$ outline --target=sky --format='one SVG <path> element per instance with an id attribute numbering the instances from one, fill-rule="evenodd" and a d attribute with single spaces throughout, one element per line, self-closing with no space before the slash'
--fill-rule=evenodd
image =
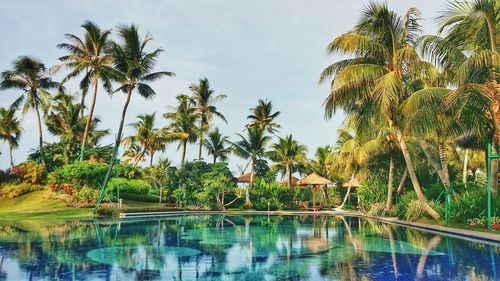
<path id="1" fill-rule="evenodd" d="M 181 1 L 161 0 L 135 1 L 131 0 L 41 1 L 15 0 L 0 0 L 0 38 L 4 38 L 0 44 L 0 72 L 11 68 L 11 63 L 19 55 L 29 55 L 39 59 L 48 67 L 56 65 L 59 57 L 66 53 L 55 46 L 65 41 L 64 33 L 69 33 L 82 36 L 84 31 L 80 26 L 86 20 L 91 20 L 104 29 L 114 29 L 118 26 L 133 23 L 139 26 L 139 32 L 144 35 L 149 32 L 154 39 L 149 50 L 160 47 L 166 50 L 159 57 L 156 70 L 174 71 L 176 76 L 151 83 L 157 94 L 153 100 L 145 100 L 137 95 L 133 96 L 127 115 L 126 124 L 134 122 L 139 114 L 156 112 L 158 117 L 175 104 L 175 96 L 182 93 L 189 94 L 189 85 L 206 76 L 215 92 L 227 95 L 226 99 L 216 105 L 226 117 L 228 124 L 216 119 L 213 124 L 233 141 L 239 140 L 235 133 L 242 133 L 251 107 L 256 105 L 258 99 L 269 99 L 281 114 L 276 121 L 282 125 L 279 136 L 291 135 L 309 148 L 309 156 L 313 155 L 317 147 L 336 143 L 336 130 L 341 126 L 344 117 L 340 111 L 331 120 L 325 120 L 322 104 L 328 93 L 328 85 L 318 85 L 319 74 L 325 67 L 342 57 L 327 55 L 326 45 L 338 35 L 349 31 L 353 27 L 363 8 L 370 1 L 364 0 L 256 0 L 248 1 L 220 0 L 185 0 Z M 102 119 L 101 128 L 109 128 L 111 133 L 101 144 L 111 144 L 117 130 L 125 96 L 119 92 L 110 97 L 100 88 L 95 114 Z M 409 7 L 418 7 L 422 13 L 425 33 L 432 33 L 436 31 L 435 17 L 446 5 L 447 0 L 389 0 L 389 7 L 399 13 L 404 13 Z M 23 133 L 19 148 L 13 153 L 16 164 L 23 161 L 28 153 L 38 146 L 38 134 L 34 112 L 22 116 Z M 8 106 L 22 93 L 17 90 L 0 91 L 0 106 Z M 175 165 L 180 163 L 180 152 L 175 144 L 171 144 L 164 153 L 155 155 L 169 158 Z M 8 147 L 4 142 L 0 142 L 0 169 L 9 166 Z M 237 172 L 247 161 L 233 157 L 229 159 L 232 170 Z M 197 158 L 197 146 L 190 145 L 187 152 L 187 160 Z M 78 94 L 78 78 L 66 84 L 72 93 Z M 44 129 L 44 139 L 49 142 L 58 140 Z M 158 118 L 157 126 L 166 126 L 166 120 Z M 54 75 L 54 80 L 60 81 L 65 72 Z M 133 131 L 128 125 L 124 131 L 126 136 Z"/>

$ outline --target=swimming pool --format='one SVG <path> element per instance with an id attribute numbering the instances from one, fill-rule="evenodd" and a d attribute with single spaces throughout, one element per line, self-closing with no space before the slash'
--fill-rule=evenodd
<path id="1" fill-rule="evenodd" d="M 464 280 L 499 280 L 500 268 L 500 246 L 492 244 L 486 244 L 448 237 L 362 218 L 333 216 L 242 216 L 199 215 L 195 216 L 164 217 L 117 220 L 73 221 L 64 223 L 48 221 L 0 222 L 0 280 L 239 280 Z"/>

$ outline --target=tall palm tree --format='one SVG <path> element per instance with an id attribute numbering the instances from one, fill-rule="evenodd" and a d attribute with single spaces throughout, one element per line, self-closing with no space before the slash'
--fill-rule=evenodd
<path id="1" fill-rule="evenodd" d="M 500 39 L 499 32 L 500 6 L 496 0 L 473 0 L 471 1 L 452 1 L 438 18 L 440 23 L 439 35 L 426 35 L 421 40 L 422 50 L 432 57 L 434 61 L 449 74 L 451 80 L 456 87 L 448 95 L 446 99 L 449 106 L 456 109 L 456 115 L 462 124 L 469 129 L 474 130 L 480 127 L 480 133 L 487 141 L 492 143 L 496 151 L 500 151 L 500 93 L 498 85 L 498 70 L 499 60 L 498 49 L 500 45 Z M 492 165 L 492 192 L 496 195 L 496 179 L 498 171 L 498 160 L 493 160 Z"/>
<path id="2" fill-rule="evenodd" d="M 326 178 L 331 178 L 331 168 L 333 164 L 333 155 L 334 155 L 332 147 L 327 145 L 328 146 L 318 147 L 315 153 L 315 158 L 307 161 L 306 167 L 309 172 L 314 172 Z"/>
<path id="3" fill-rule="evenodd" d="M 93 88 L 93 95 L 85 128 L 81 144 L 80 160 L 83 159 L 84 152 L 92 122 L 97 96 L 99 81 L 110 94 L 111 88 L 110 78 L 112 58 L 110 54 L 106 53 L 105 50 L 109 44 L 110 30 L 102 30 L 94 23 L 90 21 L 85 21 L 81 27 L 85 29 L 83 40 L 76 35 L 70 34 L 65 35 L 70 43 L 62 43 L 57 45 L 58 48 L 67 50 L 69 54 L 58 58 L 63 63 L 57 68 L 65 67 L 71 70 L 63 79 L 60 83 L 64 83 L 70 79 L 84 73 L 84 75 L 80 83 L 81 95 L 80 114 L 80 118 L 83 118 L 84 114 L 86 93 L 91 85 Z"/>
<path id="4" fill-rule="evenodd" d="M 204 141 L 203 140 L 204 134 L 209 130 L 213 116 L 214 115 L 218 117 L 227 123 L 227 121 L 223 114 L 219 112 L 214 104 L 218 101 L 222 101 L 227 95 L 221 94 L 214 96 L 214 90 L 210 88 L 209 80 L 206 78 L 199 80 L 198 84 L 193 84 L 189 87 L 192 92 L 194 101 L 196 105 L 197 110 L 200 116 L 200 124 L 198 129 L 199 137 L 199 146 L 198 159 L 202 160 L 202 149 Z"/>
<path id="5" fill-rule="evenodd" d="M 24 94 L 19 97 L 15 103 L 18 104 L 24 102 L 22 110 L 24 115 L 29 109 L 33 109 L 35 112 L 37 120 L 39 135 L 39 145 L 42 165 L 46 168 L 43 147 L 43 135 L 42 122 L 40 113 L 40 109 L 46 111 L 49 105 L 51 97 L 47 90 L 58 87 L 58 83 L 53 81 L 47 74 L 45 65 L 36 59 L 26 56 L 19 56 L 13 63 L 13 69 L 2 72 L 1 75 L 0 89 L 4 90 L 11 89 L 22 89 Z"/>
<path id="6" fill-rule="evenodd" d="M 10 106 L 12 107 L 6 108 L 0 107 L 0 140 L 6 141 L 9 147 L 9 151 L 10 163 L 11 167 L 14 167 L 13 154 L 12 155 L 13 150 L 19 146 L 19 141 L 23 130 L 21 126 L 21 121 L 16 115 L 17 108 L 14 106 Z"/>
<path id="7" fill-rule="evenodd" d="M 420 12 L 414 8 L 409 9 L 403 17 L 388 9 L 387 5 L 372 2 L 364 10 L 358 22 L 352 31 L 337 37 L 329 44 L 328 48 L 331 53 L 339 53 L 352 57 L 337 62 L 327 67 L 321 74 L 320 83 L 334 76 L 331 85 L 331 92 L 324 103 L 326 117 L 330 119 L 337 108 L 341 108 L 349 114 L 355 114 L 369 116 L 373 114 L 382 116 L 391 129 L 396 133 L 398 143 L 403 154 L 410 178 L 421 205 L 431 217 L 438 220 L 439 214 L 430 205 L 423 192 L 417 177 L 402 127 L 403 116 L 401 112 L 403 102 L 412 94 L 406 89 L 410 79 L 428 70 L 431 65 L 422 61 L 415 50 L 415 42 L 421 30 L 420 22 Z"/>
<path id="8" fill-rule="evenodd" d="M 251 173 L 250 182 L 250 187 L 253 187 L 254 181 L 255 183 L 254 175 L 256 160 L 263 157 L 265 153 L 266 146 L 270 139 L 270 137 L 265 135 L 263 129 L 258 126 L 246 128 L 247 133 L 247 137 L 240 134 L 237 134 L 241 139 L 233 144 L 234 153 L 238 156 L 242 158 L 250 160 Z M 246 202 L 250 201 L 248 189 L 246 191 Z"/>
<path id="9" fill-rule="evenodd" d="M 145 158 L 145 154 L 143 153 L 143 149 L 140 145 L 135 142 L 131 142 L 127 143 L 127 147 L 123 153 L 123 159 L 124 163 L 128 164 L 132 162 L 133 165 L 137 162 L 143 161 Z"/>
<path id="10" fill-rule="evenodd" d="M 178 106 L 174 108 L 170 112 L 164 113 L 163 117 L 170 121 L 170 124 L 165 128 L 169 131 L 176 134 L 176 139 L 180 140 L 179 146 L 182 150 L 181 157 L 181 165 L 184 165 L 186 156 L 187 143 L 193 143 L 196 141 L 198 134 L 198 130 L 196 124 L 199 118 L 199 115 L 196 110 L 194 101 L 190 96 L 180 94 L 176 98 L 178 102 Z"/>
<path id="11" fill-rule="evenodd" d="M 264 131 L 266 131 L 272 134 L 275 134 L 281 126 L 277 123 L 274 120 L 280 115 L 280 111 L 273 112 L 273 106 L 271 101 L 259 99 L 256 107 L 250 109 L 252 113 L 246 117 L 252 122 L 247 126 L 252 127 L 260 127 Z"/>
<path id="12" fill-rule="evenodd" d="M 292 135 L 289 135 L 284 138 L 279 138 L 278 142 L 273 144 L 270 151 L 267 154 L 270 159 L 275 162 L 274 168 L 282 168 L 285 172 L 288 182 L 288 186 L 291 187 L 292 185 L 292 175 L 294 171 L 295 166 L 301 163 L 303 163 L 306 157 L 305 154 L 307 151 L 307 147 L 298 143 L 298 141 L 293 139 Z"/>
<path id="13" fill-rule="evenodd" d="M 222 135 L 218 128 L 216 128 L 209 132 L 205 141 L 204 139 L 204 145 L 208 152 L 208 154 L 213 156 L 213 163 L 216 163 L 217 159 L 224 161 L 228 159 L 228 155 L 231 151 L 230 147 L 226 146 L 226 144 L 230 143 L 228 137 Z"/>
<path id="14" fill-rule="evenodd" d="M 110 161 L 106 175 L 101 188 L 101 199 L 103 195 L 113 167 L 122 138 L 122 133 L 127 111 L 131 98 L 133 92 L 135 91 L 144 98 L 151 99 L 157 94 L 147 83 L 152 82 L 167 76 L 174 76 L 174 73 L 165 71 L 157 72 L 153 72 L 158 56 L 163 50 L 159 47 L 150 53 L 145 50 L 152 38 L 148 33 L 141 41 L 138 31 L 138 27 L 134 25 L 123 26 L 118 29 L 119 43 L 111 42 L 110 53 L 113 59 L 113 72 L 112 70 L 113 79 L 120 83 L 119 88 L 115 92 L 121 91 L 126 94 L 126 100 L 122 112 L 119 127 L 116 136 L 112 158 Z"/>

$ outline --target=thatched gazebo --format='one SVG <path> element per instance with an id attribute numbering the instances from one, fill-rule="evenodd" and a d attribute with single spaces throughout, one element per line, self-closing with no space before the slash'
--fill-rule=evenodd
<path id="1" fill-rule="evenodd" d="M 331 184 L 331 181 L 327 179 L 322 177 L 314 172 L 313 173 L 305 177 L 297 182 L 297 185 L 306 186 L 312 186 L 313 188 L 313 199 L 312 197 L 313 203 L 313 208 L 315 205 L 315 194 L 318 187 L 323 186 L 330 184 Z"/>
<path id="2" fill-rule="evenodd" d="M 297 184 L 300 180 L 299 179 L 293 176 L 292 175 L 291 186 L 293 187 L 299 185 Z M 280 182 L 279 181 L 279 185 L 286 186 L 288 186 L 288 178 L 284 180 Z"/>
<path id="3" fill-rule="evenodd" d="M 256 175 L 257 174 L 248 172 L 236 178 L 237 182 L 240 183 L 251 183 L 251 180 L 254 184 L 256 179 Z M 253 174 L 253 178 L 252 176 Z"/>
<path id="4" fill-rule="evenodd" d="M 357 178 L 354 177 L 350 179 L 350 180 L 343 183 L 342 186 L 348 188 L 348 187 L 355 188 L 359 187 L 361 185 L 359 181 L 358 182 Z"/>

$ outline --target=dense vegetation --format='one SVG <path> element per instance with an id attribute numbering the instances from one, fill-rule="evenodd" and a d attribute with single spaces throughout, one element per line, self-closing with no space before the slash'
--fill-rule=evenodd
<path id="1" fill-rule="evenodd" d="M 258 210 L 297 209 L 299 202 L 312 200 L 312 188 L 294 188 L 292 174 L 306 175 L 313 172 L 332 181 L 334 186 L 318 189 L 318 204 L 330 208 L 357 209 L 375 215 L 389 215 L 411 220 L 448 218 L 455 223 L 484 225 L 486 205 L 486 174 L 485 153 L 489 142 L 495 151 L 500 151 L 500 93 L 498 87 L 498 55 L 500 20 L 500 6 L 494 0 L 476 0 L 468 2 L 451 2 L 439 15 L 439 34 L 423 35 L 419 9 L 412 8 L 400 16 L 384 4 L 372 3 L 365 7 L 356 25 L 349 31 L 333 39 L 328 46 L 328 52 L 346 57 L 323 69 L 319 83 L 331 83 L 331 90 L 324 103 L 325 116 L 330 119 L 338 109 L 346 114 L 335 145 L 317 148 L 312 159 L 307 157 L 308 148 L 289 135 L 281 135 L 278 119 L 281 112 L 274 110 L 272 101 L 259 99 L 249 113 L 245 131 L 232 140 L 213 125 L 213 118 L 228 121 L 216 104 L 227 96 L 216 92 L 206 77 L 189 86 L 190 95 L 180 94 L 166 113 L 141 113 L 131 125 L 134 134 L 121 138 L 132 94 L 151 100 L 156 94 L 149 82 L 174 76 L 173 72 L 155 70 L 156 60 L 163 50 L 150 48 L 152 37 L 142 37 L 136 25 L 120 26 L 114 33 L 88 21 L 83 24 L 84 36 L 67 34 L 68 41 L 56 46 L 67 53 L 60 57 L 61 64 L 48 68 L 34 57 L 20 56 L 13 61 L 12 69 L 1 72 L 1 90 L 18 89 L 19 97 L 9 108 L 0 108 L 0 138 L 8 144 L 11 167 L 0 173 L 0 195 L 11 198 L 49 187 L 57 198 L 74 207 L 92 207 L 99 200 L 116 203 L 118 198 L 144 202 L 150 202 L 191 209 L 253 208 Z M 110 130 L 99 128 L 100 121 L 93 112 L 100 93 L 99 88 L 113 95 L 124 92 L 125 98 L 114 145 L 102 145 L 101 140 Z M 36 113 L 40 146 L 23 163 L 15 164 L 12 155 L 23 135 L 22 123 L 18 115 L 31 110 Z M 234 173 L 228 169 L 227 158 L 232 153 L 248 162 L 240 174 L 249 171 L 248 187 L 238 185 Z M 168 159 L 154 159 L 155 155 L 173 143 L 179 144 L 181 165 L 175 168 Z M 187 143 L 198 144 L 198 159 L 186 160 Z M 497 197 L 498 161 L 493 161 L 491 168 L 493 179 L 493 199 Z M 54 143 L 44 143 L 43 127 L 60 139 Z M 80 79 L 78 94 L 66 87 L 66 81 Z M 63 81 L 54 82 L 49 74 L 66 70 Z M 210 164 L 202 160 L 204 148 L 211 157 Z M 493 209 L 498 216 L 500 201 L 494 200 Z M 286 180 L 279 184 L 278 176 Z"/>

